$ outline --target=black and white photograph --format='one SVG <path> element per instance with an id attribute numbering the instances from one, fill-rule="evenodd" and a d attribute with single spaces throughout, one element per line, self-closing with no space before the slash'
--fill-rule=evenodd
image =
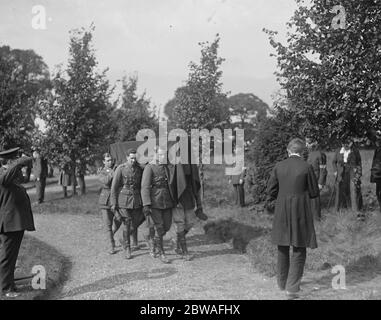
<path id="1" fill-rule="evenodd" d="M 381 0 L 0 0 L 0 300 L 123 300 L 137 318 L 147 318 L 200 316 L 240 318 L 251 309 L 248 302 L 262 300 L 381 300 Z"/>

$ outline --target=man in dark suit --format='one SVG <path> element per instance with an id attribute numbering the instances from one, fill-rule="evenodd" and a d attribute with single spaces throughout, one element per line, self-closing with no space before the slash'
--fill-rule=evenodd
<path id="1" fill-rule="evenodd" d="M 306 248 L 317 248 L 316 234 L 315 234 L 313 214 L 311 211 L 310 200 L 319 196 L 319 190 L 317 180 L 312 166 L 303 160 L 302 155 L 305 148 L 305 142 L 300 139 L 292 139 L 288 145 L 287 149 L 289 158 L 276 164 L 268 181 L 267 188 L 267 192 L 266 207 L 270 208 L 269 204 L 276 200 L 272 234 L 272 242 L 278 246 L 277 279 L 278 285 L 281 290 L 286 290 L 286 293 L 289 298 L 297 298 L 306 260 Z M 290 246 L 293 246 L 293 253 L 290 260 Z"/>
<path id="2" fill-rule="evenodd" d="M 25 188 L 20 184 L 23 182 L 23 176 L 21 170 L 23 166 L 31 165 L 33 159 L 25 156 L 18 158 L 18 148 L 13 149 L 0 152 L 1 169 L 0 167 L 0 237 L 2 245 L 0 251 L 0 287 L 4 295 L 8 297 L 13 297 L 17 296 L 14 281 L 14 274 L 16 262 L 24 233 L 25 230 L 30 231 L 35 231 L 34 223 L 29 196 L 26 192 Z"/>
<path id="3" fill-rule="evenodd" d="M 335 210 L 338 211 L 343 207 L 352 209 L 356 213 L 359 220 L 363 220 L 365 216 L 361 211 L 362 207 L 361 181 L 362 171 L 362 164 L 360 152 L 354 145 L 353 141 L 351 139 L 347 139 L 342 143 L 342 147 L 335 152 L 332 162 L 333 167 L 336 178 L 336 183 L 335 187 L 336 191 L 335 202 Z"/>
<path id="4" fill-rule="evenodd" d="M 376 184 L 376 196 L 379 204 L 380 210 L 381 213 L 381 131 L 376 132 L 376 148 L 373 159 L 372 163 L 371 170 L 370 182 Z"/>
<path id="5" fill-rule="evenodd" d="M 33 153 L 33 166 L 32 171 L 34 176 L 36 188 L 37 201 L 40 205 L 44 200 L 45 188 L 46 184 L 46 180 L 48 173 L 48 164 L 46 159 L 41 156 L 39 150 L 35 150 Z"/>
<path id="6" fill-rule="evenodd" d="M 246 176 L 246 168 L 242 166 L 240 174 L 234 175 L 231 176 L 229 180 L 229 184 L 232 183 L 234 190 L 235 203 L 237 206 L 244 207 L 245 205 L 245 195 L 244 184 Z"/>

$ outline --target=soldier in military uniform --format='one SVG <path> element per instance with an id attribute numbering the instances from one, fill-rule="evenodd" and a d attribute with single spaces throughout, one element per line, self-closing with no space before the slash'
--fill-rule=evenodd
<path id="1" fill-rule="evenodd" d="M 19 251 L 25 230 L 30 231 L 34 231 L 35 229 L 32 211 L 29 197 L 25 189 L 21 184 L 24 180 L 21 169 L 25 166 L 30 166 L 32 163 L 32 158 L 23 156 L 18 158 L 18 148 L 13 149 L 0 152 L 0 159 L 1 163 L 0 172 L 0 243 L 2 243 L 0 250 L 0 289 L 3 295 L 10 297 L 14 297 L 18 295 L 14 283 L 14 272 Z"/>
<path id="2" fill-rule="evenodd" d="M 172 210 L 175 206 L 174 196 L 173 191 L 170 187 L 170 179 L 169 169 L 167 164 L 168 160 L 166 151 L 160 147 L 155 149 L 156 153 L 155 158 L 145 166 L 142 179 L 141 191 L 141 195 L 143 203 L 143 212 L 146 218 L 148 219 L 152 218 L 155 231 L 155 235 L 153 243 L 153 249 L 157 248 L 160 259 L 163 263 L 169 263 L 169 261 L 165 255 L 163 244 L 163 237 L 170 229 L 172 222 Z"/>
<path id="3" fill-rule="evenodd" d="M 312 137 L 306 137 L 306 147 L 305 151 L 303 155 L 304 159 L 311 165 L 313 169 L 318 182 L 319 192 L 323 189 L 326 183 L 327 173 L 327 169 L 326 167 L 327 163 L 327 159 L 326 154 L 319 149 L 316 141 L 313 140 Z M 311 209 L 313 213 L 315 219 L 319 220 L 321 217 L 321 209 L 320 192 L 318 197 L 311 199 Z"/>
<path id="4" fill-rule="evenodd" d="M 103 162 L 104 166 L 100 171 L 98 175 L 99 180 L 102 184 L 102 188 L 98 202 L 101 210 L 103 219 L 105 224 L 106 238 L 109 244 L 109 253 L 114 255 L 115 251 L 115 242 L 113 237 L 112 226 L 114 215 L 110 205 L 110 196 L 111 186 L 113 178 L 114 172 L 112 168 L 112 158 L 109 153 L 105 153 Z"/>
<path id="5" fill-rule="evenodd" d="M 128 152 L 127 162 L 118 166 L 115 172 L 111 187 L 111 207 L 115 214 L 115 218 L 122 221 L 124 226 L 123 235 L 123 247 L 125 251 L 126 259 L 131 259 L 131 250 L 130 241 L 131 229 L 134 230 L 144 221 L 144 217 L 142 213 L 142 202 L 140 193 L 142 176 L 143 170 L 139 165 L 136 158 L 136 150 L 130 149 Z"/>

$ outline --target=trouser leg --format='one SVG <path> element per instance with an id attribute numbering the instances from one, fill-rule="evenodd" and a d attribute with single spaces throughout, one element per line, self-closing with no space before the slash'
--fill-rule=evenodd
<path id="1" fill-rule="evenodd" d="M 238 205 L 239 203 L 238 187 L 238 185 L 233 185 L 234 189 L 234 196 L 235 204 Z"/>
<path id="2" fill-rule="evenodd" d="M 290 263 L 289 254 L 290 249 L 289 246 L 278 246 L 277 267 L 277 283 L 280 290 L 285 290 L 288 276 Z"/>
<path id="3" fill-rule="evenodd" d="M 357 213 L 358 213 L 359 209 L 358 203 L 358 199 L 356 186 L 353 181 L 350 181 L 350 185 L 349 183 L 350 189 L 350 199 L 351 209 Z"/>
<path id="4" fill-rule="evenodd" d="M 164 247 L 163 242 L 163 238 L 166 232 L 170 229 L 172 218 L 172 211 L 169 209 L 154 209 L 153 207 L 152 211 L 151 216 L 153 220 L 155 228 L 155 236 L 154 241 L 159 253 L 160 259 L 163 263 L 169 263 L 165 255 Z"/>
<path id="5" fill-rule="evenodd" d="M 64 197 L 66 198 L 67 196 L 67 186 L 62 186 L 63 190 Z"/>
<path id="6" fill-rule="evenodd" d="M 36 192 L 37 202 L 40 203 L 42 202 L 42 185 L 41 180 L 39 180 L 35 182 Z"/>
<path id="7" fill-rule="evenodd" d="M 139 209 L 134 209 L 132 213 L 132 221 L 131 230 L 132 244 L 132 248 L 134 249 L 138 249 L 138 229 L 140 225 L 144 222 L 144 216 L 141 208 L 137 208 Z"/>
<path id="8" fill-rule="evenodd" d="M 45 201 L 44 200 L 45 192 L 46 182 L 46 178 L 41 178 L 40 183 L 41 181 L 41 199 L 38 200 L 41 202 Z"/>
<path id="9" fill-rule="evenodd" d="M 15 232 L 9 232 L 1 234 L 0 235 L 2 245 L 0 249 L 0 289 L 4 292 L 13 290 L 15 285 L 14 282 L 14 273 L 17 259 L 22 240 L 25 231 L 17 231 Z"/>
<path id="10" fill-rule="evenodd" d="M 293 247 L 293 253 L 291 257 L 290 262 L 289 275 L 288 275 L 286 287 L 287 291 L 294 293 L 298 292 L 300 289 L 300 283 L 303 275 L 305 262 L 306 260 L 306 248 L 298 247 Z"/>
<path id="11" fill-rule="evenodd" d="M 377 182 L 376 185 L 376 194 L 380 209 L 380 213 L 381 211 L 381 181 L 379 182 Z"/>
<path id="12" fill-rule="evenodd" d="M 243 184 L 239 184 L 237 190 L 238 188 L 239 204 L 242 207 L 246 206 L 245 205 L 245 201 L 244 190 L 244 186 Z"/>
<path id="13" fill-rule="evenodd" d="M 104 223 L 106 239 L 110 251 L 108 252 L 113 253 L 114 253 L 115 243 L 113 236 L 112 228 L 113 214 L 111 210 L 109 209 L 103 209 L 101 210 Z"/>
<path id="14" fill-rule="evenodd" d="M 123 248 L 125 251 L 125 258 L 130 260 L 131 256 L 130 238 L 131 232 L 131 227 L 132 221 L 131 214 L 131 210 L 126 209 L 122 209 L 121 212 L 122 217 L 123 221 Z"/>

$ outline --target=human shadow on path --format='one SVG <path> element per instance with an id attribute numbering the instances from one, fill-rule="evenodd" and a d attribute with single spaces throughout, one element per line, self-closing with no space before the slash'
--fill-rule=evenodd
<path id="1" fill-rule="evenodd" d="M 177 273 L 176 269 L 172 267 L 162 267 L 164 268 L 159 268 L 149 271 L 139 271 L 122 274 L 115 275 L 101 279 L 89 284 L 84 285 L 63 293 L 55 299 L 67 298 L 87 293 L 92 293 L 97 292 L 103 290 L 108 290 L 113 288 L 119 286 L 126 284 L 132 281 L 145 280 L 152 280 L 164 278 L 169 277 Z"/>

